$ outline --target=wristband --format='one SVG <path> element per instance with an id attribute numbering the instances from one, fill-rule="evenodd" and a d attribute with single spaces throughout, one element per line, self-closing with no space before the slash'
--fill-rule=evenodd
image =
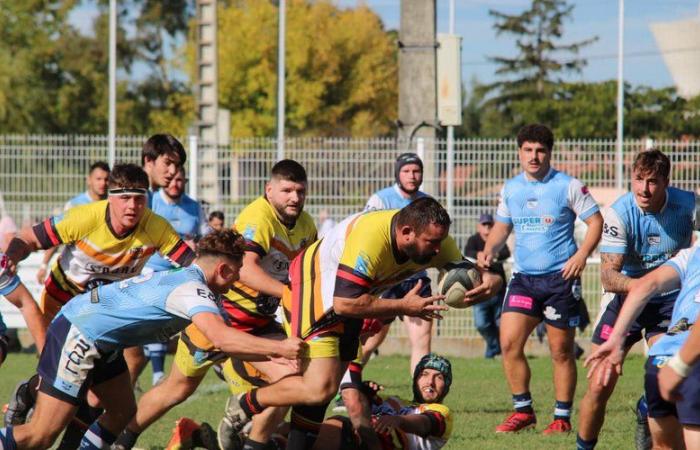
<path id="1" fill-rule="evenodd" d="M 667 366 L 673 370 L 676 374 L 685 379 L 689 374 L 692 367 L 684 362 L 680 357 L 679 354 L 676 354 L 667 361 Z"/>

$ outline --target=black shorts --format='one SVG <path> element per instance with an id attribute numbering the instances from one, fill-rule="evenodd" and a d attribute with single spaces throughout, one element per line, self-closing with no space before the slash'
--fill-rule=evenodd
<path id="1" fill-rule="evenodd" d="M 644 337 L 647 341 L 653 336 L 666 333 L 671 317 L 676 296 L 673 296 L 663 302 L 648 303 L 644 308 L 641 313 L 632 325 L 628 334 L 625 340 L 625 347 L 630 347 L 642 339 L 642 331 Z M 607 306 L 598 323 L 592 337 L 592 343 L 599 345 L 607 341 L 614 327 L 616 321 L 624 302 L 625 296 L 617 294 L 610 302 Z"/>
<path id="2" fill-rule="evenodd" d="M 530 275 L 519 273 L 514 273 L 508 285 L 504 299 L 502 314 L 508 312 L 515 312 L 539 318 L 548 324 L 561 329 L 574 328 L 579 325 L 580 319 L 581 286 L 579 278 L 566 280 L 562 276 L 561 271 L 548 274 L 540 275 Z"/>
<path id="3" fill-rule="evenodd" d="M 700 364 L 695 365 L 686 379 L 680 384 L 679 393 L 684 398 L 674 404 L 663 399 L 660 394 L 658 382 L 658 376 L 659 368 L 666 364 L 670 356 L 652 356 L 647 359 L 645 366 L 645 391 L 648 407 L 648 413 L 649 417 L 657 418 L 671 416 L 676 416 L 682 425 L 700 426 Z"/>
<path id="4" fill-rule="evenodd" d="M 61 314 L 51 324 L 47 332 L 45 345 L 38 364 L 38 373 L 41 378 L 39 389 L 46 394 L 75 405 L 80 404 L 85 398 L 87 391 L 90 387 L 112 379 L 128 371 L 121 349 L 106 351 L 100 350 L 95 343 L 87 338 L 69 321 Z"/>

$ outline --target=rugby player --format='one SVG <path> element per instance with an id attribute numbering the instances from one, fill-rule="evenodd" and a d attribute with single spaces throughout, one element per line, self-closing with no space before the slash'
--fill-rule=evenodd
<path id="1" fill-rule="evenodd" d="M 595 248 L 600 238 L 603 222 L 598 206 L 586 187 L 577 179 L 552 168 L 550 164 L 554 139 L 552 132 L 545 125 L 533 124 L 522 128 L 517 135 L 518 153 L 523 172 L 506 182 L 502 190 L 495 223 L 482 252 L 478 253 L 478 262 L 487 268 L 495 259 L 511 232 L 515 232 L 514 271 L 505 294 L 500 326 L 500 339 L 504 372 L 510 388 L 515 411 L 496 427 L 496 432 L 514 432 L 535 426 L 536 418 L 529 387 L 531 373 L 523 349 L 534 328 L 543 320 L 546 327 L 553 366 L 555 404 L 553 420 L 543 432 L 547 434 L 571 431 L 570 419 L 576 383 L 576 369 L 574 349 L 574 333 L 580 319 L 579 310 L 581 295 L 580 277 L 586 264 L 586 259 Z M 577 216 L 588 225 L 583 243 L 578 250 L 574 238 L 574 223 Z"/>
<path id="2" fill-rule="evenodd" d="M 592 383 L 608 384 L 612 377 L 622 375 L 622 366 L 627 349 L 626 340 L 628 334 L 651 300 L 665 293 L 680 289 L 675 301 L 670 323 L 666 332 L 650 347 L 645 367 L 645 390 L 650 428 L 660 431 L 652 434 L 654 448 L 682 449 L 700 449 L 700 366 L 695 363 L 697 359 L 697 319 L 700 312 L 700 304 L 697 300 L 700 295 L 700 253 L 697 246 L 682 250 L 675 256 L 641 278 L 631 281 L 629 291 L 610 335 L 586 361 Z"/>
<path id="3" fill-rule="evenodd" d="M 268 386 L 254 389 L 236 401 L 229 402 L 226 418 L 232 423 L 232 429 L 240 430 L 251 417 L 264 411 L 267 407 L 293 405 L 288 450 L 312 447 L 324 416 L 327 405 L 337 391 L 347 364 L 357 356 L 362 318 L 379 318 L 406 315 L 427 319 L 438 318 L 445 306 L 434 304 L 442 296 L 420 297 L 421 281 L 401 299 L 383 299 L 376 296 L 401 280 L 429 267 L 442 267 L 449 262 L 463 258 L 454 240 L 447 235 L 451 221 L 447 213 L 436 200 L 427 197 L 416 200 L 401 210 L 374 211 L 352 215 L 335 226 L 329 234 L 309 247 L 293 260 L 290 269 L 291 290 L 285 291 L 282 300 L 284 311 L 284 324 L 287 335 L 301 337 L 309 344 L 300 375 L 288 376 Z M 502 285 L 498 276 L 485 271 L 482 284 L 466 294 L 464 302 L 471 303 L 492 296 Z"/>
<path id="4" fill-rule="evenodd" d="M 48 449 L 60 432 L 69 422 L 89 389 L 95 393 L 105 409 L 104 413 L 90 425 L 80 445 L 81 449 L 107 449 L 137 410 L 123 353 L 124 348 L 167 339 L 191 322 L 196 323 L 219 349 L 242 358 L 263 359 L 278 358 L 297 359 L 305 345 L 299 338 L 292 338 L 281 341 L 259 338 L 228 327 L 219 313 L 219 295 L 227 291 L 238 277 L 243 253 L 243 245 L 239 235 L 232 230 L 207 235 L 200 243 L 194 263 L 188 268 L 146 274 L 95 288 L 78 296 L 64 306 L 49 328 L 47 342 L 39 362 L 41 380 L 36 407 L 29 423 L 0 430 L 0 449 Z"/>
<path id="5" fill-rule="evenodd" d="M 179 265 L 188 265 L 195 255 L 167 221 L 146 208 L 148 179 L 144 171 L 138 166 L 131 164 L 119 164 L 110 172 L 108 199 L 72 208 L 61 215 L 49 218 L 31 227 L 24 228 L 17 237 L 10 242 L 7 252 L 9 273 L 15 273 L 17 263 L 34 251 L 64 245 L 61 255 L 53 265 L 45 284 L 41 299 L 41 310 L 47 324 L 54 317 L 60 308 L 76 295 L 100 285 L 129 278 L 140 273 L 149 257 L 157 251 Z M 33 397 L 39 379 L 35 376 L 17 388 L 11 400 L 5 418 L 5 423 L 22 423 L 33 403 Z"/>
<path id="6" fill-rule="evenodd" d="M 236 329 L 260 336 L 281 339 L 286 335 L 274 318 L 288 278 L 289 265 L 294 256 L 315 241 L 316 231 L 313 220 L 303 209 L 306 196 L 307 176 L 304 167 L 292 160 L 282 160 L 274 165 L 265 188 L 265 193 L 242 210 L 233 227 L 243 235 L 245 242 L 244 262 L 240 279 L 225 296 L 222 305 L 228 323 Z M 137 414 L 117 442 L 121 448 L 132 448 L 140 433 L 173 407 L 187 399 L 197 388 L 214 362 L 221 362 L 227 358 L 196 326 L 190 326 L 182 333 L 170 373 L 162 383 L 147 392 L 140 400 Z M 266 443 L 270 431 L 284 415 L 284 411 L 271 410 L 257 420 L 249 437 L 250 441 Z M 264 361 L 251 363 L 272 381 L 293 372 L 293 367 Z M 225 450 L 238 435 L 227 432 L 225 422 L 219 436 Z"/>
<path id="7" fill-rule="evenodd" d="M 667 261 L 680 250 L 690 246 L 695 221 L 695 194 L 668 186 L 671 168 L 668 157 L 658 150 L 640 152 L 635 158 L 632 168 L 631 191 L 618 198 L 606 213 L 601 246 L 601 279 L 606 298 L 611 298 L 604 309 L 592 337 L 593 351 L 609 338 L 634 278 L 639 278 Z M 604 419 L 606 405 L 616 385 L 617 375 L 613 371 L 607 385 L 597 383 L 598 373 L 593 373 L 580 407 L 577 447 L 583 449 L 591 449 L 595 447 Z M 633 324 L 625 340 L 625 354 L 643 336 L 650 347 L 667 331 L 678 290 L 674 290 L 652 298 Z M 653 434 L 664 433 L 659 429 L 652 429 Z M 663 420 L 654 422 L 663 425 Z"/>
<path id="8" fill-rule="evenodd" d="M 412 386 L 413 392 L 413 400 L 408 402 L 396 397 L 381 399 L 374 383 L 369 382 L 359 386 L 344 386 L 345 390 L 356 390 L 366 397 L 367 403 L 371 405 L 366 418 L 372 425 L 382 450 L 438 450 L 446 444 L 452 432 L 453 420 L 449 409 L 443 402 L 449 391 L 452 381 L 452 372 L 450 360 L 431 352 L 423 356 L 415 367 Z M 368 448 L 367 443 L 359 440 L 349 417 L 337 416 L 324 421 L 314 448 L 319 450 L 330 449 L 350 450 L 360 448 Z"/>
<path id="9" fill-rule="evenodd" d="M 107 195 L 108 182 L 110 169 L 107 163 L 103 161 L 97 161 L 90 166 L 87 178 L 86 177 L 87 190 L 68 200 L 64 206 L 64 211 L 68 211 L 72 207 L 106 199 Z M 58 248 L 57 246 L 44 251 L 43 259 L 36 276 L 39 283 L 43 284 L 46 279 L 48 265 Z"/>
<path id="10" fill-rule="evenodd" d="M 394 170 L 395 183 L 391 186 L 380 190 L 372 195 L 366 204 L 365 211 L 392 209 L 400 209 L 416 199 L 429 196 L 420 189 L 423 179 L 423 161 L 414 153 L 403 153 L 396 158 Z M 411 347 L 411 361 L 409 369 L 411 373 L 422 356 L 430 352 L 432 321 L 414 317 L 401 318 L 406 327 Z M 400 299 L 421 280 L 422 288 L 419 294 L 424 297 L 431 297 L 431 282 L 426 271 L 421 271 L 381 294 L 382 298 Z M 367 359 L 385 338 L 390 328 L 390 324 L 386 324 L 381 332 L 368 339 L 363 348 L 363 362 L 367 363 Z"/>
<path id="11" fill-rule="evenodd" d="M 184 193 L 186 180 L 184 167 L 180 166 L 175 176 L 167 187 L 162 188 L 153 194 L 150 208 L 155 213 L 166 219 L 173 227 L 178 235 L 193 249 L 196 241 L 205 233 L 208 227 L 199 202 L 193 199 Z M 164 375 L 164 367 L 167 344 L 163 343 L 151 343 L 144 347 L 153 369 L 152 380 L 153 385 L 157 384 Z M 143 271 L 159 271 L 168 270 L 174 267 L 172 262 L 154 253 L 148 261 Z"/>

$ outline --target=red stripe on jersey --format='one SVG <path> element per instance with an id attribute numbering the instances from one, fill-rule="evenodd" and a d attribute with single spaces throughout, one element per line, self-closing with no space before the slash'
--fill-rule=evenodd
<path id="1" fill-rule="evenodd" d="M 371 282 L 353 273 L 346 271 L 343 267 L 339 267 L 337 273 L 337 277 L 342 278 L 365 288 L 369 288 L 371 286 Z"/>
<path id="2" fill-rule="evenodd" d="M 51 219 L 46 219 L 44 222 L 44 228 L 47 234 L 47 235 L 51 241 L 52 245 L 56 246 L 60 244 L 61 242 L 55 232 L 53 226 L 51 222 Z"/>
<path id="3" fill-rule="evenodd" d="M 70 293 L 63 290 L 53 277 L 53 274 L 50 274 L 45 283 L 45 288 L 48 294 L 52 297 L 61 302 L 65 304 L 73 297 Z"/>

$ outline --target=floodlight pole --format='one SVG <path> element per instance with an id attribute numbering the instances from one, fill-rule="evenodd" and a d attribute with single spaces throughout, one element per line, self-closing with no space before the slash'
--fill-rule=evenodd
<path id="1" fill-rule="evenodd" d="M 454 202 L 454 126 L 450 124 L 447 128 L 447 139 L 446 184 L 446 201 L 447 211 L 450 216 L 453 217 Z M 449 0 L 449 34 L 454 35 L 455 17 L 455 0 Z"/>
<path id="2" fill-rule="evenodd" d="M 619 190 L 623 190 L 623 141 L 624 137 L 623 132 L 624 128 L 624 90 L 623 67 L 624 56 L 623 52 L 624 30 L 624 0 L 619 0 L 618 35 L 618 55 L 617 104 L 617 122 L 616 145 L 616 171 L 615 175 L 616 181 L 615 187 Z"/>
<path id="3" fill-rule="evenodd" d="M 285 140 L 285 42 L 286 38 L 285 34 L 286 10 L 286 0 L 279 0 L 278 33 L 278 82 L 277 105 L 277 161 L 284 159 L 285 151 L 284 138 Z"/>
<path id="4" fill-rule="evenodd" d="M 108 120 L 108 162 L 110 167 L 114 167 L 116 148 L 115 144 L 116 132 L 116 58 L 117 22 L 117 15 L 116 0 L 110 0 L 109 7 L 109 83 L 108 89 L 109 93 Z"/>

